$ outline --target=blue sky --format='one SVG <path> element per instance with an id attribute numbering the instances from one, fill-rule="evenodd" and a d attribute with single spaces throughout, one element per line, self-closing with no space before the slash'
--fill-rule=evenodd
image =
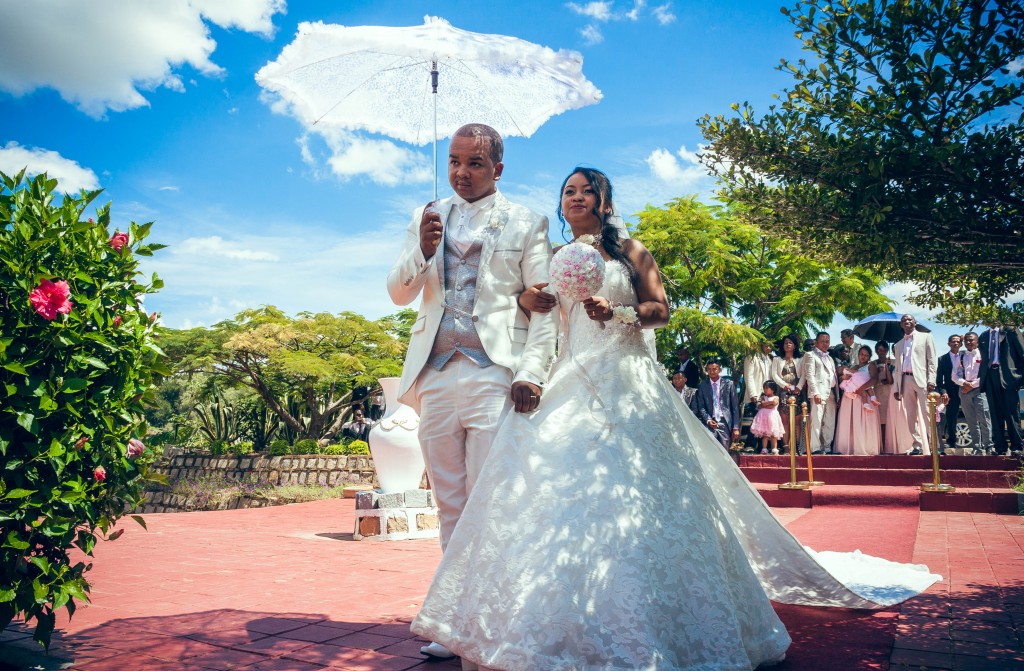
<path id="1" fill-rule="evenodd" d="M 583 57 L 583 73 L 604 94 L 600 103 L 551 118 L 530 138 L 507 138 L 502 189 L 507 196 L 550 216 L 553 240 L 561 237 L 554 213 L 560 181 L 576 163 L 600 167 L 611 176 L 624 215 L 694 192 L 709 201 L 715 186 L 695 160 L 701 137 L 695 122 L 702 115 L 728 112 L 730 103 L 748 101 L 763 110 L 790 79 L 774 69 L 780 58 L 799 58 L 800 45 L 777 3 L 762 0 L 557 2 L 376 1 L 188 0 L 125 3 L 118 0 L 42 0 L 31 3 L 0 2 L 0 171 L 48 171 L 68 189 L 103 187 L 116 223 L 155 221 L 150 240 L 170 245 L 144 267 L 161 275 L 167 287 L 146 302 L 172 328 L 212 324 L 248 307 L 271 303 L 289 312 L 350 310 L 375 318 L 394 311 L 383 285 L 413 208 L 431 198 L 430 150 L 360 133 L 330 142 L 289 115 L 276 112 L 253 76 L 293 40 L 300 22 L 400 26 L 422 24 L 425 15 L 440 16 L 463 30 L 510 35 L 555 49 L 577 50 Z M 902 310 L 907 286 L 887 288 Z M 386 151 L 366 151 L 367 141 L 384 141 Z M 951 329 L 942 327 L 935 334 L 943 342 Z M 840 318 L 832 325 L 835 331 L 849 324 Z"/>

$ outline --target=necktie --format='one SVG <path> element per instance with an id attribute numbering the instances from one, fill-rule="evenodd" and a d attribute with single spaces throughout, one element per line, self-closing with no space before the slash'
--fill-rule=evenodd
<path id="1" fill-rule="evenodd" d="M 713 412 L 715 416 L 715 421 L 721 417 L 721 408 L 719 390 L 719 381 L 712 382 L 713 406 Z"/>
<path id="2" fill-rule="evenodd" d="M 470 226 L 475 208 L 469 203 L 461 203 L 457 205 L 459 216 L 458 222 L 452 236 L 453 241 L 462 253 L 465 253 L 467 249 L 471 246 L 473 238 Z"/>
<path id="3" fill-rule="evenodd" d="M 990 329 L 990 341 L 989 345 L 990 351 L 990 363 L 994 365 L 999 363 L 998 355 L 999 353 L 998 343 L 999 339 L 999 328 Z"/>

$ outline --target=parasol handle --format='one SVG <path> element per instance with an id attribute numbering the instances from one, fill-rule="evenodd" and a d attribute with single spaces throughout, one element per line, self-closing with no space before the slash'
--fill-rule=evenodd
<path id="1" fill-rule="evenodd" d="M 434 123 L 433 146 L 434 187 L 433 194 L 433 202 L 437 203 L 438 193 L 437 182 L 438 178 L 437 157 L 437 95 L 439 73 L 437 67 L 437 60 L 432 60 L 431 80 L 433 99 L 433 119 Z"/>

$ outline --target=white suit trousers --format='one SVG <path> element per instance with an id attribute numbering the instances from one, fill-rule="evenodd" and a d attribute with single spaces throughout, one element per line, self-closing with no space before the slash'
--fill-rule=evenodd
<path id="1" fill-rule="evenodd" d="M 510 392 L 513 372 L 497 364 L 482 368 L 463 355 L 456 353 L 440 371 L 430 367 L 424 367 L 417 379 L 415 392 L 420 404 L 420 421 L 418 435 L 430 483 L 439 511 L 441 547 L 444 551 L 459 519 L 500 424 L 512 407 Z"/>
<path id="2" fill-rule="evenodd" d="M 811 452 L 831 450 L 832 443 L 835 431 L 836 413 L 836 402 L 834 397 L 830 392 L 822 404 L 816 403 L 812 397 L 809 401 L 810 427 L 810 448 Z"/>
<path id="3" fill-rule="evenodd" d="M 927 398 L 929 393 L 926 387 L 921 387 L 916 383 L 913 375 L 907 374 L 902 376 L 901 387 L 901 397 L 903 401 L 903 407 L 906 413 L 907 423 L 913 442 L 913 448 L 922 450 L 922 454 L 931 455 L 929 435 L 930 429 L 929 414 Z"/>

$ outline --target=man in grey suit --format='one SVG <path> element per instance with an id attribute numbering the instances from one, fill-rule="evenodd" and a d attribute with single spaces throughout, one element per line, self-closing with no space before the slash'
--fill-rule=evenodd
<path id="1" fill-rule="evenodd" d="M 1022 439 L 1018 416 L 1018 391 L 1024 384 L 1024 338 L 1016 329 L 996 326 L 989 329 L 979 337 L 978 348 L 981 354 L 980 388 L 986 394 L 992 421 L 993 446 L 997 454 L 1011 455 L 1020 453 L 1022 449 Z"/>
<path id="2" fill-rule="evenodd" d="M 720 377 L 721 365 L 712 361 L 706 367 L 708 378 L 700 383 L 693 401 L 695 414 L 711 431 L 719 442 L 728 450 L 732 441 L 738 440 L 740 436 L 740 417 L 738 397 L 735 385 L 731 380 Z"/>

